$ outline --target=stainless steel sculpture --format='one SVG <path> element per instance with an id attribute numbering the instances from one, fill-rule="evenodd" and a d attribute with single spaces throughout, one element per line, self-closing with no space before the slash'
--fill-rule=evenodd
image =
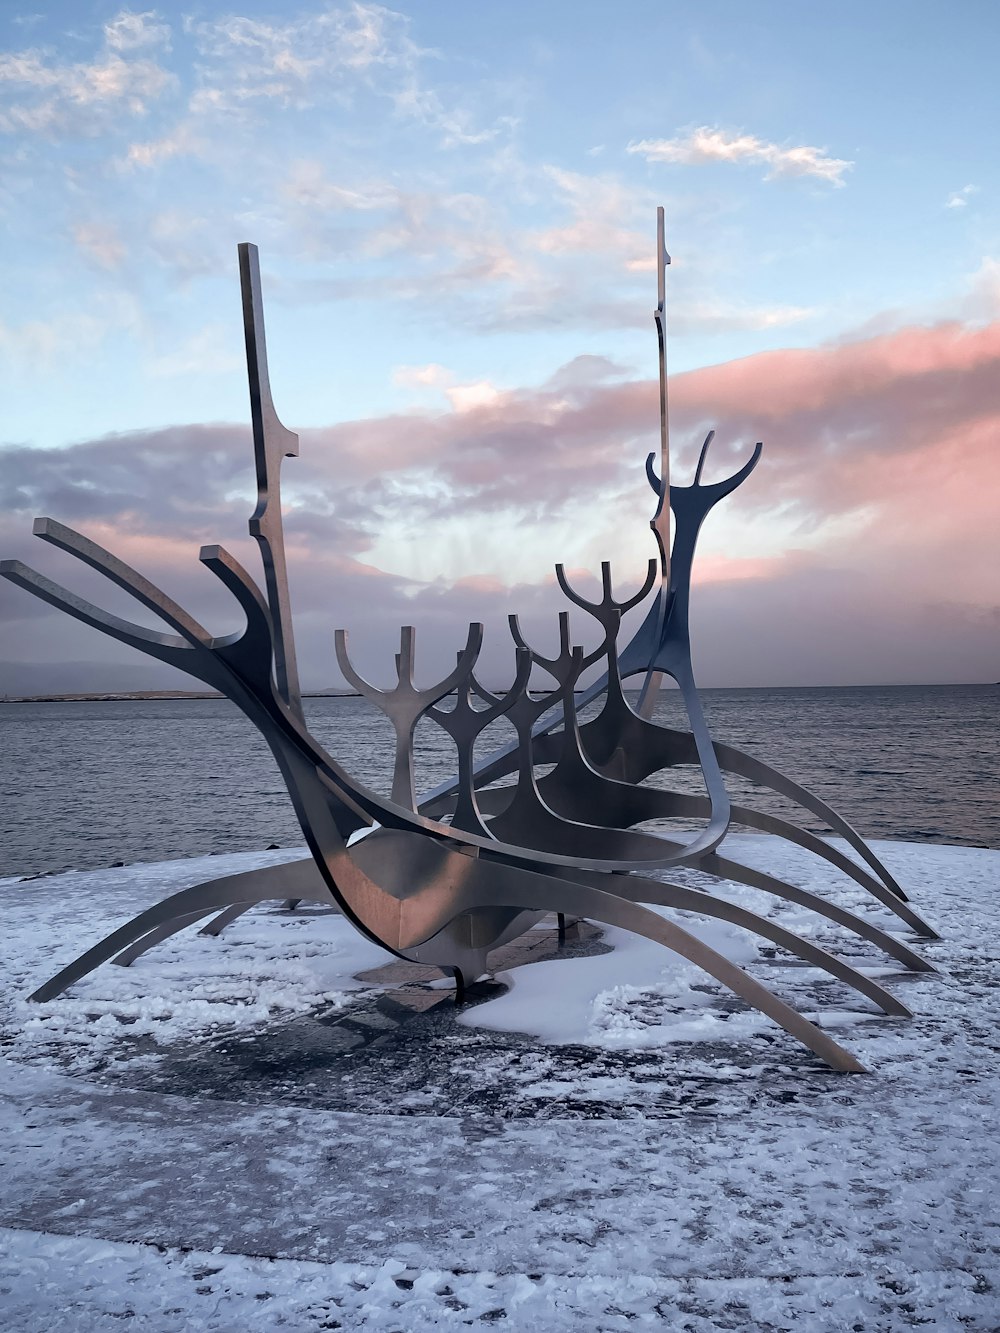
<path id="1" fill-rule="evenodd" d="M 113 932 L 35 991 L 32 1000 L 50 1000 L 106 960 L 127 964 L 158 942 L 212 915 L 204 931 L 213 934 L 259 901 L 281 898 L 336 904 L 362 933 L 400 957 L 437 966 L 454 976 L 459 991 L 487 969 L 488 952 L 519 934 L 546 912 L 584 916 L 647 936 L 691 961 L 770 1018 L 837 1070 L 859 1071 L 863 1066 L 827 1034 L 741 969 L 649 905 L 723 919 L 777 945 L 850 986 L 889 1015 L 907 1015 L 909 1010 L 876 981 L 809 941 L 721 897 L 661 880 L 657 873 L 679 865 L 752 887 L 805 907 L 879 948 L 905 969 L 934 969 L 896 935 L 819 896 L 719 854 L 732 822 L 778 835 L 826 860 L 860 885 L 919 936 L 935 937 L 880 861 L 850 825 L 810 792 L 748 754 L 713 742 L 701 709 L 691 665 L 688 619 L 691 571 L 699 529 L 709 511 L 748 477 L 760 458 L 762 445 L 732 477 L 710 485 L 700 481 L 713 435 L 706 437 L 691 485 L 670 485 L 665 339 L 665 251 L 661 208 L 657 233 L 661 454 L 658 474 L 651 454 L 645 469 L 657 503 L 651 526 L 659 548 L 638 591 L 615 597 L 609 564 L 602 565 L 602 597 L 593 603 L 576 592 L 559 566 L 557 580 L 569 601 L 597 621 L 603 638 L 592 653 L 572 645 L 568 614 L 559 615 L 559 653 L 548 659 L 529 645 L 512 615 L 516 677 L 502 698 L 484 689 L 474 675 L 484 627 L 474 623 L 454 670 L 431 688 L 413 683 L 414 629 L 402 628 L 395 687 L 380 691 L 355 672 L 343 629 L 335 635 L 337 659 L 347 680 L 390 718 L 396 737 L 391 792 L 380 796 L 351 777 L 309 734 L 301 708 L 281 530 L 279 466 L 298 451 L 298 439 L 278 420 L 269 389 L 257 251 L 251 244 L 238 247 L 259 497 L 249 528 L 260 546 L 267 595 L 221 546 L 203 547 L 199 558 L 231 592 L 246 618 L 243 631 L 216 638 L 159 589 L 89 539 L 46 517 L 36 520 L 34 533 L 92 567 L 157 615 L 174 633 L 155 632 L 110 615 L 15 560 L 0 564 L 2 575 L 86 624 L 194 676 L 234 702 L 263 733 L 282 772 L 311 855 L 289 865 L 215 879 L 177 893 Z M 853 859 L 803 827 L 730 802 L 725 774 L 736 774 L 789 797 L 841 835 L 861 860 Z M 421 799 L 415 794 L 414 731 L 428 717 L 448 734 L 456 748 L 457 776 Z M 650 717 L 662 674 L 677 681 L 691 723 L 688 732 L 664 727 Z M 708 795 L 700 797 L 639 785 L 653 773 L 690 763 L 700 766 Z M 486 727 L 502 715 L 514 726 L 517 741 L 476 765 L 474 744 Z M 642 822 L 678 817 L 702 821 L 700 830 L 684 842 L 634 828 Z M 619 648 L 621 616 L 653 593 L 648 613 L 630 642 Z M 601 677 L 582 695 L 576 692 L 582 671 L 603 663 Z M 624 696 L 623 681 L 643 676 L 638 710 Z M 546 693 L 528 689 L 533 665 L 554 682 Z M 599 699 L 597 715 L 581 723 L 579 709 Z"/>

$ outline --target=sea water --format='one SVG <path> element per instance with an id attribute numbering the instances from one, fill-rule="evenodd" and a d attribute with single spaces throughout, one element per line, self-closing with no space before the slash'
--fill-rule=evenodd
<path id="1" fill-rule="evenodd" d="M 223 700 L 0 703 L 0 877 L 298 844 L 303 840 L 276 765 L 261 737 L 233 705 Z M 701 697 L 714 737 L 774 765 L 830 803 L 865 836 L 1000 847 L 1000 764 L 997 729 L 1000 688 L 992 686 L 917 686 L 906 687 L 704 690 Z M 386 720 L 359 697 L 307 699 L 307 719 L 315 736 L 354 777 L 385 794 L 391 777 L 392 733 Z M 418 787 L 431 789 L 454 769 L 454 752 L 444 731 L 425 719 L 418 730 Z M 735 800 L 821 830 L 819 821 L 780 798 L 735 780 L 730 786 Z M 662 693 L 656 717 L 670 726 L 687 726 L 678 692 Z M 482 752 L 511 739 L 510 725 L 501 722 L 483 736 Z M 696 770 L 680 770 L 669 779 L 683 790 L 703 790 Z"/>

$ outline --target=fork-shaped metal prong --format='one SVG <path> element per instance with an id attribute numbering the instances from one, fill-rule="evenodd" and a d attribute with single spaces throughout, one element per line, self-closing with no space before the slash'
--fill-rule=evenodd
<path id="1" fill-rule="evenodd" d="M 518 616 L 514 614 L 508 615 L 508 623 L 511 635 L 517 648 L 525 650 L 529 655 L 531 662 L 542 667 L 556 679 L 560 681 L 560 668 L 569 658 L 571 652 L 569 619 L 568 612 L 560 612 L 558 617 L 559 633 L 559 652 L 555 658 L 548 658 L 529 645 L 521 630 Z"/>
<path id="2" fill-rule="evenodd" d="M 693 480 L 689 486 L 670 485 L 669 502 L 676 515 L 678 506 L 675 502 L 675 492 L 697 492 L 708 501 L 702 501 L 705 513 L 723 498 L 734 491 L 754 470 L 761 456 L 763 447 L 761 442 L 756 443 L 752 456 L 745 464 L 729 477 L 714 483 L 701 483 L 701 477 L 710 447 L 715 437 L 715 430 L 710 430 L 707 435 L 701 449 Z M 658 516 L 664 500 L 664 488 L 654 466 L 655 453 L 649 453 L 646 462 L 646 473 L 648 482 L 659 499 L 657 511 Z"/>
<path id="3" fill-rule="evenodd" d="M 566 597 L 597 620 L 604 631 L 604 639 L 600 646 L 584 657 L 584 669 L 605 654 L 616 639 L 621 618 L 631 609 L 641 603 L 651 590 L 656 580 L 659 566 L 656 558 L 651 558 L 648 563 L 646 576 L 639 590 L 631 596 L 619 601 L 613 596 L 611 566 L 607 560 L 601 563 L 602 587 L 602 598 L 598 601 L 591 601 L 575 590 L 569 581 L 563 564 L 556 564 L 555 571 L 558 584 Z"/>
<path id="4" fill-rule="evenodd" d="M 492 838 L 478 806 L 474 782 L 474 752 L 476 741 L 487 726 L 510 710 L 526 690 L 532 666 L 530 650 L 519 645 L 516 651 L 516 666 L 515 677 L 510 689 L 500 696 L 491 695 L 475 682 L 474 673 L 470 669 L 458 683 L 454 708 L 447 711 L 432 705 L 425 714 L 448 733 L 455 745 L 458 759 L 457 795 L 450 827 Z M 476 709 L 472 703 L 473 692 L 486 701 L 487 707 Z"/>
<path id="5" fill-rule="evenodd" d="M 430 707 L 448 694 L 470 674 L 481 650 L 483 639 L 483 624 L 471 623 L 467 643 L 459 655 L 456 667 L 442 680 L 432 687 L 419 690 L 414 683 L 415 628 L 411 626 L 401 627 L 400 650 L 396 657 L 397 683 L 389 689 L 381 689 L 361 676 L 350 660 L 347 644 L 347 631 L 339 628 L 335 633 L 335 646 L 338 665 L 346 680 L 365 698 L 385 713 L 394 728 L 396 744 L 391 800 L 410 810 L 416 810 L 413 741 L 417 723 Z"/>

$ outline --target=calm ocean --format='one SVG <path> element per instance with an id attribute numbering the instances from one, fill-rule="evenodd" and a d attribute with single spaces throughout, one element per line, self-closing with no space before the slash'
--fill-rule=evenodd
<path id="1" fill-rule="evenodd" d="M 0 704 L 0 876 L 15 875 L 299 844 L 302 840 L 276 767 L 256 732 L 228 701 L 190 701 Z M 837 807 L 865 836 L 1000 847 L 1000 759 L 996 740 L 1000 686 L 937 686 L 703 691 L 704 705 L 714 736 L 772 763 Z M 307 700 L 307 712 L 313 732 L 351 773 L 384 791 L 391 757 L 388 725 L 359 698 Z M 448 740 L 432 723 L 422 723 L 419 738 L 425 738 L 421 788 L 431 788 L 454 767 Z M 677 693 L 663 694 L 657 716 L 669 725 L 686 726 Z M 754 793 L 759 808 L 786 815 L 794 810 L 779 797 Z M 498 730 L 487 749 L 506 741 L 510 733 Z M 796 813 L 799 822 L 818 828 L 805 812 Z M 753 790 L 735 782 L 734 796 Z M 695 778 L 689 773 L 680 775 L 690 790 Z"/>

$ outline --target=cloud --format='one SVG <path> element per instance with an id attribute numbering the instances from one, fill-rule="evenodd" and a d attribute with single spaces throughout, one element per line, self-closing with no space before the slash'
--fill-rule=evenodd
<path id="1" fill-rule="evenodd" d="M 445 388 L 445 392 L 454 412 L 465 413 L 484 408 L 492 408 L 502 400 L 502 392 L 488 381 L 477 381 L 477 382 Z"/>
<path id="2" fill-rule="evenodd" d="M 185 281 L 197 276 L 211 275 L 225 270 L 231 262 L 231 252 L 208 218 L 189 208 L 168 207 L 150 216 L 146 224 L 144 242 L 153 256 L 177 277 Z"/>
<path id="3" fill-rule="evenodd" d="M 397 366 L 392 373 L 392 382 L 402 387 L 420 389 L 440 389 L 451 385 L 454 380 L 454 373 L 440 364 L 432 363 L 421 366 Z"/>
<path id="4" fill-rule="evenodd" d="M 315 158 L 289 162 L 277 187 L 288 223 L 303 240 L 308 253 L 324 261 L 325 273 L 286 286 L 286 298 L 317 302 L 382 299 L 389 285 L 396 305 L 420 302 L 422 320 L 432 313 L 454 325 L 484 332 L 601 328 L 648 329 L 655 290 L 654 193 L 609 173 L 583 174 L 549 164 L 522 173 L 521 194 L 546 199 L 547 226 L 519 225 L 484 193 L 405 189 L 392 180 L 340 175 Z M 822 313 L 813 308 L 788 304 L 752 305 L 713 298 L 711 273 L 702 272 L 696 242 L 678 271 L 671 302 L 670 323 L 672 334 L 712 336 L 725 332 L 769 330 L 801 322 Z M 679 203 L 673 213 L 682 217 L 687 207 Z"/>
<path id="5" fill-rule="evenodd" d="M 61 63 L 41 49 L 30 49 L 0 56 L 0 131 L 8 133 L 29 132 L 54 137 L 61 135 L 94 135 L 115 127 L 122 116 L 143 117 L 153 103 L 177 83 L 175 76 L 152 58 L 133 54 L 156 45 L 164 46 L 170 30 L 150 22 L 154 15 L 122 14 L 103 28 L 103 48 L 92 62 Z"/>
<path id="6" fill-rule="evenodd" d="M 307 81 L 317 74 L 335 67 L 366 71 L 379 66 L 410 68 L 422 53 L 409 36 L 409 21 L 405 16 L 376 5 L 354 3 L 342 8 L 328 6 L 318 11 L 301 12 L 283 22 L 269 22 L 235 15 L 204 21 L 186 19 L 185 31 L 197 41 L 200 51 L 228 68 L 249 91 L 271 78 Z"/>
<path id="7" fill-rule="evenodd" d="M 291 164 L 280 188 L 282 197 L 296 207 L 323 214 L 363 212 L 391 208 L 400 202 L 401 196 L 399 189 L 378 180 L 346 185 L 329 178 L 326 166 L 317 159 L 298 159 Z"/>
<path id="8" fill-rule="evenodd" d="M 704 684 L 997 679 L 1000 634 L 996 573 L 1000 560 L 994 500 L 1000 480 L 1000 321 L 979 326 L 947 323 L 806 349 L 771 352 L 677 376 L 671 382 L 675 485 L 687 483 L 703 430 L 718 429 L 706 474 L 708 482 L 740 465 L 758 438 L 766 447 L 758 472 L 706 523 L 694 602 L 696 655 Z M 581 357 L 538 386 L 465 397 L 439 367 L 418 368 L 412 378 L 452 391 L 450 410 L 401 413 L 301 432 L 301 456 L 284 467 L 285 521 L 305 676 L 314 686 L 334 683 L 329 630 L 348 625 L 360 670 L 383 679 L 391 662 L 395 624 L 418 624 L 426 673 L 446 669 L 470 619 L 486 618 L 492 628 L 485 663 L 500 677 L 510 663 L 503 616 L 524 611 L 532 635 L 548 643 L 558 599 L 550 571 L 555 559 L 592 574 L 610 557 L 621 583 L 632 586 L 650 552 L 643 458 L 657 441 L 656 383 L 633 379 L 602 357 Z M 80 586 L 59 558 L 29 540 L 30 517 L 45 512 L 81 528 L 162 583 L 221 633 L 231 627 L 233 608 L 196 564 L 199 544 L 221 540 L 252 568 L 257 559 L 244 534 L 254 496 L 248 427 L 194 425 L 106 438 L 45 452 L 11 446 L 0 452 L 0 547 Z M 40 623 L 49 644 L 61 643 L 58 627 L 14 589 L 4 589 L 0 604 L 11 654 L 35 661 Z M 67 657 L 92 657 L 87 637 L 64 631 Z"/>
<path id="9" fill-rule="evenodd" d="M 450 305 L 470 298 L 477 310 L 495 299 L 489 287 L 506 286 L 514 293 L 530 289 L 542 280 L 537 261 L 515 237 L 505 235 L 495 209 L 485 197 L 474 193 L 407 189 L 388 182 L 370 179 L 354 182 L 334 178 L 321 163 L 308 160 L 292 163 L 277 189 L 286 206 L 285 216 L 310 253 L 325 260 L 352 258 L 350 276 L 312 280 L 295 289 L 296 296 L 313 300 L 346 299 L 384 294 L 389 281 L 394 302 L 421 300 Z"/>
<path id="10" fill-rule="evenodd" d="M 135 331 L 136 317 L 134 304 L 126 297 L 96 300 L 90 309 L 65 311 L 48 319 L 31 319 L 16 323 L 0 322 L 0 353 L 10 366 L 35 373 L 50 371 L 57 366 L 83 357 L 90 358 L 109 334 L 124 329 Z"/>
<path id="11" fill-rule="evenodd" d="M 180 122 L 168 133 L 155 139 L 129 144 L 124 155 L 117 160 L 118 167 L 125 170 L 136 168 L 152 168 L 172 159 L 200 154 L 205 147 L 205 141 L 190 122 Z"/>
<path id="12" fill-rule="evenodd" d="M 230 348 L 229 328 L 213 321 L 188 337 L 170 352 L 152 357 L 148 360 L 148 372 L 155 377 L 180 377 L 184 376 L 225 373 L 240 368 L 242 361 Z"/>
<path id="13" fill-rule="evenodd" d="M 482 332 L 572 328 L 649 328 L 656 258 L 651 226 L 657 204 L 653 193 L 608 174 L 589 175 L 548 165 L 526 175 L 525 191 L 544 195 L 553 219 L 548 226 L 515 226 L 486 194 L 404 189 L 392 182 L 369 178 L 354 182 L 338 176 L 314 158 L 290 163 L 278 188 L 292 226 L 305 237 L 308 250 L 331 267 L 351 259 L 350 274 L 304 281 L 287 291 L 297 299 L 319 301 L 382 298 L 389 283 L 395 303 L 420 302 L 422 318 L 433 311 L 455 324 Z M 792 324 L 818 312 L 799 306 L 749 307 L 704 298 L 671 302 L 672 332 L 711 334 L 734 330 L 761 330 Z M 696 259 L 682 274 L 690 282 Z"/>
<path id="14" fill-rule="evenodd" d="M 419 47 L 410 35 L 410 18 L 386 7 L 356 2 L 305 8 L 273 21 L 235 14 L 183 20 L 182 51 L 172 53 L 172 29 L 155 11 L 122 12 L 93 32 L 96 49 L 91 61 L 65 62 L 46 49 L 30 48 L 0 56 L 0 133 L 28 132 L 48 137 L 122 135 L 127 119 L 145 117 L 158 103 L 164 111 L 153 137 L 135 140 L 115 160 L 119 167 L 148 169 L 183 156 L 220 160 L 234 151 L 237 130 L 258 131 L 253 147 L 260 151 L 260 128 L 280 114 L 363 108 L 368 113 L 374 100 L 389 104 L 397 119 L 429 130 L 440 146 L 481 145 L 510 134 L 516 121 L 508 114 L 495 114 L 481 122 L 478 109 L 484 100 L 482 83 L 472 104 L 465 89 L 431 86 L 426 71 L 438 54 Z M 501 89 L 486 89 L 486 97 L 509 96 Z"/>
<path id="15" fill-rule="evenodd" d="M 74 225 L 72 229 L 73 238 L 82 251 L 102 268 L 109 270 L 113 270 L 119 267 L 126 255 L 126 247 L 117 229 L 108 222 L 81 222 Z"/>
<path id="16" fill-rule="evenodd" d="M 113 50 L 124 51 L 152 47 L 170 48 L 171 32 L 169 25 L 159 22 L 155 10 L 138 14 L 123 10 L 119 15 L 104 26 L 105 43 Z"/>
<path id="17" fill-rule="evenodd" d="M 984 323 L 989 322 L 1000 317 L 1000 260 L 988 256 L 983 259 L 979 268 L 972 277 L 967 294 L 961 304 L 961 312 L 967 320 Z"/>
<path id="18" fill-rule="evenodd" d="M 793 325 L 815 317 L 821 312 L 816 308 L 793 306 L 752 306 L 720 301 L 687 301 L 670 310 L 668 317 L 671 332 L 680 334 L 691 333 L 704 334 L 737 331 L 760 331 Z"/>
<path id="19" fill-rule="evenodd" d="M 299 12 L 275 23 L 241 16 L 185 21 L 186 32 L 195 43 L 200 54 L 200 85 L 191 98 L 190 111 L 195 117 L 220 116 L 247 118 L 255 104 L 266 103 L 302 110 L 366 93 L 389 101 L 400 118 L 420 123 L 436 133 L 443 147 L 484 144 L 512 125 L 510 117 L 501 117 L 489 125 L 479 124 L 475 113 L 458 99 L 428 85 L 423 66 L 436 54 L 419 47 L 411 37 L 409 17 L 383 7 L 355 2 L 346 6 Z"/>
<path id="20" fill-rule="evenodd" d="M 650 241 L 648 221 L 653 215 L 654 204 L 651 196 L 612 177 L 585 175 L 549 165 L 543 171 L 558 197 L 570 211 L 570 220 L 566 223 L 534 233 L 530 238 L 533 248 L 544 254 L 598 254 L 623 264 L 632 271 L 641 270 L 649 261 L 655 269 L 655 256 Z"/>
<path id="21" fill-rule="evenodd" d="M 833 158 L 823 149 L 806 145 L 793 146 L 776 144 L 750 134 L 728 131 L 715 127 L 703 126 L 671 139 L 646 139 L 628 144 L 627 153 L 643 155 L 647 161 L 686 165 L 701 165 L 717 163 L 760 164 L 768 167 L 767 180 L 789 177 L 813 177 L 824 180 L 836 187 L 844 186 L 844 174 L 854 165 L 851 161 Z"/>
<path id="22" fill-rule="evenodd" d="M 392 372 L 392 381 L 399 386 L 416 390 L 437 392 L 445 397 L 454 412 L 461 413 L 497 404 L 501 397 L 501 391 L 489 381 L 457 384 L 455 373 L 437 363 L 423 366 L 399 366 Z"/>
<path id="23" fill-rule="evenodd" d="M 961 209 L 967 207 L 970 197 L 979 192 L 979 187 L 972 184 L 968 184 L 958 191 L 951 194 L 946 202 L 945 207 L 951 209 Z"/>

